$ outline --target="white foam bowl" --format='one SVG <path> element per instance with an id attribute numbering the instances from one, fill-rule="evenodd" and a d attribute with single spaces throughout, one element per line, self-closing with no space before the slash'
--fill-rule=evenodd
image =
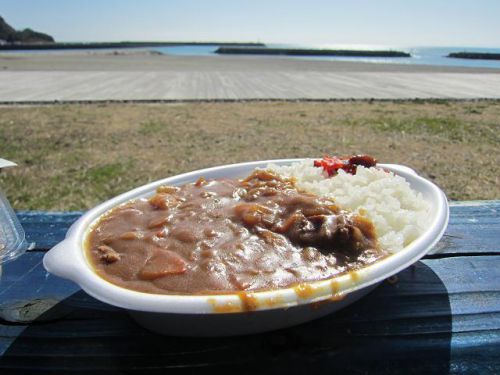
<path id="1" fill-rule="evenodd" d="M 324 316 L 342 308 L 364 296 L 382 281 L 413 264 L 426 254 L 441 238 L 448 224 L 449 212 L 446 196 L 436 185 L 418 175 L 411 169 L 402 165 L 380 164 L 385 168 L 405 178 L 413 189 L 421 193 L 426 200 L 430 202 L 431 210 L 428 229 L 421 236 L 399 252 L 362 269 L 325 280 L 304 283 L 299 286 L 257 292 L 204 295 L 164 295 L 145 293 L 127 289 L 108 282 L 95 273 L 84 248 L 84 241 L 92 225 L 108 210 L 129 200 L 152 195 L 159 185 L 181 185 L 196 181 L 200 176 L 209 179 L 228 177 L 233 178 L 246 177 L 253 169 L 264 167 L 270 163 L 286 165 L 303 159 L 281 159 L 228 165 L 200 170 L 156 181 L 117 196 L 90 210 L 74 223 L 68 231 L 65 239 L 44 255 L 43 264 L 50 273 L 75 282 L 88 294 L 103 302 L 129 310 L 133 318 L 147 329 L 164 334 L 187 336 L 223 336 L 255 333 L 284 328 Z"/>

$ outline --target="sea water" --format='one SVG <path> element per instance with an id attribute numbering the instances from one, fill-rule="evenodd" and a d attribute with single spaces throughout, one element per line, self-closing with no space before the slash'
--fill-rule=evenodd
<path id="1" fill-rule="evenodd" d="M 396 50 L 410 53 L 411 57 L 390 58 L 384 57 L 354 57 L 332 56 L 279 56 L 284 58 L 296 59 L 352 61 L 378 63 L 421 65 L 454 66 L 464 67 L 500 68 L 500 60 L 482 60 L 450 58 L 446 57 L 449 53 L 456 52 L 477 52 L 500 53 L 500 48 L 457 47 L 398 47 L 378 46 L 356 45 L 316 45 L 312 46 L 302 45 L 280 44 L 265 44 L 270 48 L 303 48 L 312 49 L 316 48 L 320 49 L 379 50 Z M 179 46 L 151 47 L 150 50 L 154 50 L 168 55 L 203 56 L 207 56 L 214 55 L 218 45 L 213 45 L 205 46 Z"/>

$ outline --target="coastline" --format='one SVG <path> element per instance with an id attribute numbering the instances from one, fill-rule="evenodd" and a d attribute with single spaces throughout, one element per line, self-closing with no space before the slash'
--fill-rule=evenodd
<path id="1" fill-rule="evenodd" d="M 4 52 L 0 51 L 0 71 L 6 72 L 11 71 L 114 71 L 128 71 L 209 72 L 230 71 L 257 72 L 261 71 L 278 72 L 286 71 L 295 72 L 309 71 L 326 72 L 375 72 L 414 73 L 500 73 L 500 68 L 457 67 L 451 66 L 385 63 L 331 60 L 319 60 L 283 57 L 283 56 L 224 55 L 202 56 L 184 56 L 163 54 L 153 50 L 142 49 L 134 50 L 110 49 L 89 51 L 85 50 L 38 52 L 40 53 Z"/>

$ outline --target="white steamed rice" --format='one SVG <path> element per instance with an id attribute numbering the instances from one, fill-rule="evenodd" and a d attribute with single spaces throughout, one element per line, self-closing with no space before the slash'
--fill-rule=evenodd
<path id="1" fill-rule="evenodd" d="M 357 173 L 353 175 L 346 173 L 341 169 L 335 177 L 328 178 L 323 169 L 313 166 L 313 158 L 287 166 L 269 165 L 267 168 L 272 170 L 284 177 L 294 177 L 297 181 L 297 187 L 312 193 L 334 199 L 340 208 L 349 210 L 370 219 L 375 227 L 380 246 L 390 252 L 394 253 L 399 251 L 416 239 L 426 228 L 429 215 L 430 205 L 420 194 L 411 189 L 409 184 L 403 177 L 374 168 L 357 167 Z"/>

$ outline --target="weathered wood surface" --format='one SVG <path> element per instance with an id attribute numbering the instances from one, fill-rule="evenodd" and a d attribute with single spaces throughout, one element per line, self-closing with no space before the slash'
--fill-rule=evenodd
<path id="1" fill-rule="evenodd" d="M 386 374 L 437 373 L 458 373 L 491 374 L 500 373 L 500 271 L 499 241 L 500 233 L 499 201 L 491 202 L 467 202 L 454 205 L 446 239 L 437 253 L 401 272 L 396 282 L 385 282 L 371 294 L 346 309 L 319 320 L 288 329 L 259 335 L 231 338 L 173 338 L 152 334 L 137 326 L 124 311 L 102 303 L 88 296 L 72 283 L 47 274 L 41 263 L 45 250 L 64 236 L 66 229 L 81 213 L 50 213 L 22 212 L 19 216 L 31 240 L 41 245 L 19 259 L 4 266 L 0 282 L 0 373 L 141 373 L 192 372 L 211 369 L 220 372 L 257 373 L 275 373 L 281 370 L 287 373 L 382 373 Z"/>
<path id="2" fill-rule="evenodd" d="M 38 251 L 44 251 L 51 248 L 64 239 L 66 233 L 69 228 L 83 213 L 79 211 L 65 212 L 22 211 L 21 211 L 17 213 L 18 218 L 26 233 L 26 239 L 29 243 L 33 243 L 33 250 Z"/>
<path id="3" fill-rule="evenodd" d="M 18 301 L 17 307 L 42 301 L 54 306 L 30 324 L 9 321 L 4 318 L 0 327 L 0 372 L 18 369 L 21 374 L 40 369 L 68 373 L 85 370 L 89 372 L 121 371 L 139 373 L 146 369 L 156 370 L 185 371 L 201 367 L 222 370 L 229 368 L 264 372 L 286 367 L 293 373 L 300 373 L 308 369 L 327 374 L 332 366 L 344 371 L 362 372 L 375 366 L 380 366 L 381 373 L 397 373 L 405 368 L 410 373 L 446 373 L 451 370 L 474 373 L 493 373 L 500 370 L 498 351 L 500 347 L 500 286 L 497 281 L 500 276 L 500 258 L 496 256 L 459 257 L 425 260 L 400 273 L 396 284 L 385 283 L 364 299 L 340 312 L 314 322 L 276 332 L 246 337 L 214 339 L 193 339 L 164 337 L 149 333 L 136 325 L 125 312 L 94 300 L 72 284 L 47 275 L 40 264 L 43 253 L 35 252 L 27 255 L 27 260 L 13 262 L 27 263 L 31 270 L 26 276 L 19 279 L 16 272 L 5 272 L 5 292 L 0 294 L 2 301 Z M 394 362 L 380 363 L 389 354 Z"/>

